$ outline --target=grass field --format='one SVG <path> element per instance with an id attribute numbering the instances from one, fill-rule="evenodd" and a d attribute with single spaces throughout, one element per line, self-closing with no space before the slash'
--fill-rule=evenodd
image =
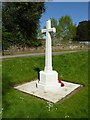
<path id="1" fill-rule="evenodd" d="M 2 59 L 0 59 L 0 119 L 2 116 L 2 110 L 1 112 L 2 106 Z"/>
<path id="2" fill-rule="evenodd" d="M 62 79 L 66 81 L 69 81 L 81 84 L 85 86 L 78 91 L 78 92 L 61 102 L 55 103 L 57 104 L 52 104 L 48 102 L 38 98 L 26 94 L 16 90 L 12 87 L 15 85 L 27 82 L 33 80 L 37 79 L 38 75 L 36 70 L 34 69 L 38 68 L 41 70 L 45 69 L 44 68 L 44 60 L 45 58 L 41 56 L 37 57 L 23 57 L 17 58 L 3 59 L 2 66 L 3 64 L 2 71 L 2 75 L 3 99 L 3 118 L 88 118 L 88 53 L 86 52 L 80 52 L 76 53 L 73 53 L 61 55 L 57 55 L 53 56 L 53 69 L 57 71 L 59 75 L 59 79 Z M 51 107 L 48 106 L 52 105 L 51 106 Z"/>

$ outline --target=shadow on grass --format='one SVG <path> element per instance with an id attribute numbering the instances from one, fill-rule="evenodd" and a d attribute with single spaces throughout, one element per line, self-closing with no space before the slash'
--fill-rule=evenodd
<path id="1" fill-rule="evenodd" d="M 3 106 L 4 110 L 7 110 L 7 106 L 9 109 L 10 104 L 6 98 L 6 97 L 11 90 L 13 85 L 11 80 L 13 79 L 5 74 L 2 74 L 2 108 Z M 2 115 L 3 117 L 3 114 Z"/>
<path id="2" fill-rule="evenodd" d="M 2 95 L 4 96 L 6 92 L 7 94 L 8 90 L 10 90 L 13 85 L 12 81 L 11 83 L 12 78 L 4 74 L 2 76 Z"/>

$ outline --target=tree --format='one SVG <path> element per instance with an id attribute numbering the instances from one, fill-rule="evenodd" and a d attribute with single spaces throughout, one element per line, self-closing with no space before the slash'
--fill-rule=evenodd
<path id="1" fill-rule="evenodd" d="M 64 41 L 69 40 L 73 40 L 73 38 L 76 34 L 76 27 L 75 23 L 74 25 L 70 16 L 62 16 L 59 20 L 58 29 L 59 33 L 59 37 L 63 39 L 61 40 L 66 40 Z"/>
<path id="2" fill-rule="evenodd" d="M 52 23 L 52 27 L 55 27 L 56 29 L 56 33 L 51 33 L 51 35 L 53 39 L 54 44 L 57 43 L 57 44 L 61 42 L 62 41 L 66 41 L 73 40 L 73 38 L 76 34 L 76 27 L 75 23 L 74 25 L 70 16 L 63 16 L 58 20 L 53 19 L 55 18 L 51 18 Z"/>
<path id="3" fill-rule="evenodd" d="M 40 28 L 40 25 L 38 25 L 37 34 L 37 39 L 43 39 L 43 35 Z"/>
<path id="4" fill-rule="evenodd" d="M 38 3 L 30 2 L 10 2 L 12 3 L 5 2 L 4 4 L 3 2 L 2 9 L 2 31 L 3 35 L 2 33 L 3 45 L 3 49 L 6 49 L 12 45 L 23 46 L 23 47 L 26 46 L 32 46 L 36 45 L 33 43 L 36 41 L 37 37 L 37 32 L 40 16 L 41 18 L 41 14 L 45 11 L 44 3 L 42 2 L 40 3 L 36 2 Z M 8 45 L 6 48 L 5 45 L 5 44 L 9 44 Z M 7 43 L 6 42 L 7 40 Z"/>
<path id="5" fill-rule="evenodd" d="M 79 23 L 77 27 L 77 32 L 75 38 L 74 36 L 74 40 L 77 40 L 75 41 L 80 40 L 85 40 L 83 41 L 88 40 L 90 40 L 90 21 L 83 21 L 79 22 Z"/>

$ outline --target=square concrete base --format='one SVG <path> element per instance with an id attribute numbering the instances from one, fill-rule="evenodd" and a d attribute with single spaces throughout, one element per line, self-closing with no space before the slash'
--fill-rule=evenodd
<path id="1" fill-rule="evenodd" d="M 62 88 L 60 83 L 57 83 L 61 86 L 59 87 L 57 87 L 53 89 L 50 91 L 45 91 L 37 88 L 36 85 L 36 84 L 38 80 L 34 80 L 36 81 L 29 82 L 15 87 L 14 88 L 21 91 L 35 96 L 51 102 L 55 103 L 62 99 L 68 95 L 81 86 L 81 85 L 68 82 L 63 81 L 64 85 L 64 88 L 63 86 Z"/>

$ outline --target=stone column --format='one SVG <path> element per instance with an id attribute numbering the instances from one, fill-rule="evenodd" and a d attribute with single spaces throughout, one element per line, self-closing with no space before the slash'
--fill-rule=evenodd
<path id="1" fill-rule="evenodd" d="M 51 72 L 52 70 L 52 52 L 51 41 L 51 37 L 49 32 L 50 31 L 46 31 L 46 45 L 45 58 L 45 72 Z M 46 29 L 49 30 L 51 27 L 51 21 L 49 20 L 47 21 L 46 22 Z"/>

